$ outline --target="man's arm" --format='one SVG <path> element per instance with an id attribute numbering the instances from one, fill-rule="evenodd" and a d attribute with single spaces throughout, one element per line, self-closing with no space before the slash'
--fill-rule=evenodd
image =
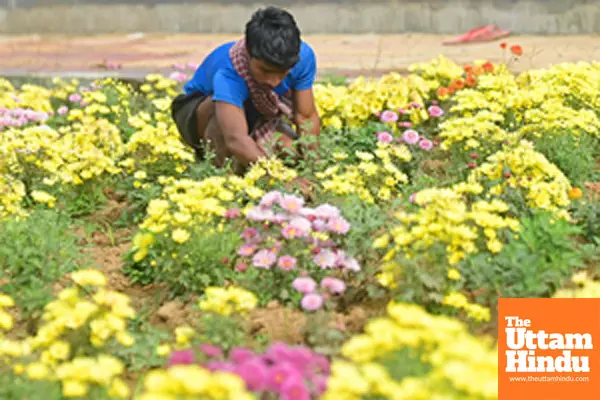
<path id="1" fill-rule="evenodd" d="M 294 120 L 299 136 L 306 134 L 317 136 L 320 134 L 320 120 L 314 100 L 312 88 L 304 90 L 294 91 Z M 309 147 L 313 150 L 316 145 L 314 144 Z M 304 126 L 308 122 L 310 126 Z"/>
<path id="2" fill-rule="evenodd" d="M 246 166 L 257 161 L 261 157 L 265 155 L 248 133 L 248 128 L 244 112 L 243 110 L 236 106 L 225 102 L 215 101 L 215 108 L 216 118 L 223 137 L 225 146 L 229 153 L 237 159 L 242 165 Z"/>

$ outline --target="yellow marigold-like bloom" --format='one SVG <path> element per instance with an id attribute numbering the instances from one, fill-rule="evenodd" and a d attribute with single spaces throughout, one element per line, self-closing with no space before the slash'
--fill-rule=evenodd
<path id="1" fill-rule="evenodd" d="M 107 280 L 104 274 L 100 271 L 96 269 L 87 269 L 78 271 L 71 274 L 71 278 L 77 285 L 84 286 L 104 286 L 107 284 Z"/>

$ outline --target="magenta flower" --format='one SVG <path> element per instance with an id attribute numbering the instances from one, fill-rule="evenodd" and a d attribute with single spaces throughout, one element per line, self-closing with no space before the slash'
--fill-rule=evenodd
<path id="1" fill-rule="evenodd" d="M 268 369 L 266 365 L 258 359 L 249 359 L 244 361 L 235 367 L 234 372 L 236 374 L 245 382 L 247 389 L 253 392 L 260 392 L 266 389 L 268 381 L 269 375 Z"/>
<path id="2" fill-rule="evenodd" d="M 336 256 L 331 250 L 327 249 L 323 249 L 313 257 L 313 261 L 322 268 L 334 268 L 336 260 Z"/>
<path id="3" fill-rule="evenodd" d="M 57 111 L 58 114 L 62 116 L 66 115 L 67 114 L 69 110 L 68 107 L 63 105 L 64 106 L 59 107 Z"/>
<path id="4" fill-rule="evenodd" d="M 293 269 L 296 265 L 298 260 L 294 257 L 289 255 L 285 255 L 285 256 L 280 257 L 278 261 L 278 265 L 281 269 L 285 270 L 289 270 Z"/>
<path id="5" fill-rule="evenodd" d="M 416 193 L 414 193 L 409 196 L 409 201 L 410 203 L 414 203 L 415 201 Z"/>
<path id="6" fill-rule="evenodd" d="M 220 371 L 235 373 L 235 367 L 232 363 L 216 360 L 212 360 L 214 361 L 211 361 L 206 364 L 206 368 L 211 372 Z"/>
<path id="7" fill-rule="evenodd" d="M 271 390 L 280 394 L 281 388 L 285 381 L 291 377 L 296 376 L 300 379 L 303 379 L 298 372 L 288 363 L 282 362 L 270 368 L 269 375 L 269 386 Z"/>
<path id="8" fill-rule="evenodd" d="M 423 138 L 423 139 L 419 141 L 419 147 L 423 150 L 428 151 L 432 149 L 433 147 L 433 143 L 429 140 L 425 138 Z"/>
<path id="9" fill-rule="evenodd" d="M 281 386 L 280 393 L 281 395 L 280 400 L 310 400 L 311 396 L 301 376 L 294 375 L 287 378 Z"/>
<path id="10" fill-rule="evenodd" d="M 237 208 L 231 208 L 227 210 L 224 216 L 227 219 L 233 219 L 237 218 L 241 216 L 241 213 L 239 209 Z"/>
<path id="11" fill-rule="evenodd" d="M 404 141 L 408 144 L 416 144 L 419 140 L 420 136 L 417 131 L 410 129 L 404 132 L 402 137 Z"/>
<path id="12" fill-rule="evenodd" d="M 293 214 L 300 212 L 304 204 L 304 199 L 300 197 L 293 195 L 285 194 L 287 195 L 283 195 L 279 202 L 280 206 L 285 210 Z"/>
<path id="13" fill-rule="evenodd" d="M 323 297 L 316 293 L 309 293 L 304 296 L 301 301 L 301 306 L 304 310 L 309 311 L 315 311 L 319 309 L 323 306 Z"/>
<path id="14" fill-rule="evenodd" d="M 259 204 L 263 207 L 269 208 L 280 201 L 282 197 L 281 192 L 277 191 L 270 191 L 263 196 Z"/>
<path id="15" fill-rule="evenodd" d="M 346 290 L 346 286 L 344 282 L 344 281 L 341 280 L 336 278 L 330 277 L 325 277 L 321 282 L 320 286 L 324 289 L 328 290 L 332 293 L 338 294 L 342 294 Z"/>
<path id="16" fill-rule="evenodd" d="M 292 287 L 296 290 L 302 293 L 306 294 L 314 292 L 316 290 L 317 286 L 316 282 L 311 278 L 309 277 L 297 277 L 292 283 Z"/>
<path id="17" fill-rule="evenodd" d="M 194 352 L 190 349 L 184 350 L 176 351 L 172 352 L 169 358 L 168 362 L 168 366 L 181 365 L 185 365 L 194 364 L 195 360 Z"/>
<path id="18" fill-rule="evenodd" d="M 335 217 L 330 219 L 327 225 L 328 230 L 331 232 L 339 234 L 344 234 L 348 233 L 351 224 L 342 217 Z"/>
<path id="19" fill-rule="evenodd" d="M 393 123 L 397 121 L 398 120 L 398 116 L 395 111 L 387 110 L 381 114 L 380 119 L 382 122 L 387 123 Z"/>
<path id="20" fill-rule="evenodd" d="M 383 131 L 377 133 L 377 138 L 379 142 L 384 143 L 392 143 L 393 141 L 393 137 L 389 132 Z"/>
<path id="21" fill-rule="evenodd" d="M 436 105 L 433 105 L 428 108 L 429 115 L 432 117 L 440 117 L 444 115 L 444 113 L 443 109 Z"/>
<path id="22" fill-rule="evenodd" d="M 422 105 L 420 103 L 412 102 L 410 105 L 411 107 L 416 108 L 422 108 Z"/>
<path id="23" fill-rule="evenodd" d="M 399 114 L 404 115 L 405 115 L 409 112 L 408 111 L 402 108 L 400 108 L 397 110 Z"/>
<path id="24" fill-rule="evenodd" d="M 215 357 L 219 357 L 223 355 L 223 353 L 222 349 L 217 346 L 206 343 L 199 345 L 199 350 L 208 357 L 214 358 Z"/>
<path id="25" fill-rule="evenodd" d="M 412 127 L 412 123 L 408 121 L 402 121 L 398 123 L 399 128 L 400 127 L 406 128 L 410 128 Z"/>
<path id="26" fill-rule="evenodd" d="M 233 362 L 238 364 L 255 357 L 254 353 L 250 350 L 243 347 L 235 347 L 230 350 L 229 355 L 230 358 Z"/>
<path id="27" fill-rule="evenodd" d="M 270 269 L 272 265 L 276 262 L 277 258 L 276 254 L 272 251 L 264 249 L 254 255 L 253 259 L 253 263 L 255 267 Z"/>
<path id="28" fill-rule="evenodd" d="M 253 255 L 256 250 L 256 246 L 254 245 L 244 244 L 246 245 L 242 245 L 238 250 L 237 254 L 241 256 L 249 256 Z"/>

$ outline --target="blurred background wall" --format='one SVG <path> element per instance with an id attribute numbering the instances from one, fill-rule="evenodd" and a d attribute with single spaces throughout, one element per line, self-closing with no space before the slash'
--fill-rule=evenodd
<path id="1" fill-rule="evenodd" d="M 318 34 L 355 33 L 405 33 L 409 32 L 454 34 L 461 33 L 478 26 L 494 23 L 517 34 L 590 34 L 600 32 L 600 0 L 396 0 L 272 0 L 269 4 L 250 0 L 68 0 L 0 0 L 0 33 L 7 34 L 87 34 L 136 32 L 153 33 L 239 33 L 252 12 L 261 5 L 270 4 L 283 6 L 294 13 L 304 33 Z"/>

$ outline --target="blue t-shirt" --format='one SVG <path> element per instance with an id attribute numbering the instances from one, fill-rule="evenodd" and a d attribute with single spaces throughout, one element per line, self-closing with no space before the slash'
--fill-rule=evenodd
<path id="1" fill-rule="evenodd" d="M 242 108 L 249 95 L 249 90 L 244 80 L 234 68 L 229 55 L 229 50 L 236 43 L 230 42 L 222 45 L 213 50 L 198 68 L 191 80 L 184 87 L 185 94 L 190 94 L 199 91 L 206 95 L 212 95 L 214 101 L 220 101 L 227 102 Z M 311 88 L 314 82 L 316 73 L 316 59 L 313 49 L 303 41 L 300 50 L 300 60 L 290 71 L 281 83 L 273 91 L 281 96 L 291 89 L 299 91 Z"/>

